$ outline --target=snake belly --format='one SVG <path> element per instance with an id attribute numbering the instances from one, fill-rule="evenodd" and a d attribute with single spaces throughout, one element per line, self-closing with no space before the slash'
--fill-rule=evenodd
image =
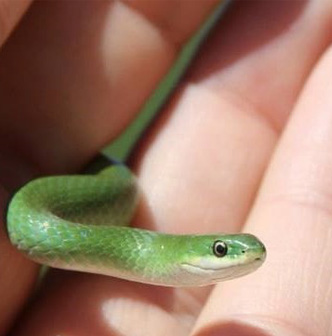
<path id="1" fill-rule="evenodd" d="M 7 226 L 9 237 L 13 245 L 30 259 L 53 267 L 108 275 L 134 281 L 165 286 L 198 286 L 207 285 L 248 274 L 256 269 L 263 263 L 266 253 L 263 243 L 253 235 L 247 234 L 176 235 L 165 234 L 129 227 L 139 199 L 139 193 L 135 177 L 125 165 L 113 165 L 94 175 L 82 175 L 43 177 L 30 182 L 17 191 L 9 203 L 7 214 Z"/>

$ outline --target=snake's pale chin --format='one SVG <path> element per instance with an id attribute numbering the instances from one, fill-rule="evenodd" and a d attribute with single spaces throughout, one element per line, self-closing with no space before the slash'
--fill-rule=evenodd
<path id="1" fill-rule="evenodd" d="M 261 266 L 264 260 L 257 258 L 248 263 L 238 264 L 230 263 L 226 263 L 222 265 L 218 265 L 213 263 L 208 263 L 208 265 L 201 265 L 186 263 L 181 264 L 181 266 L 184 270 L 197 278 L 197 283 L 199 282 L 199 278 L 207 280 L 208 278 L 211 283 L 215 283 L 221 281 L 228 280 L 243 276 L 252 272 Z"/>

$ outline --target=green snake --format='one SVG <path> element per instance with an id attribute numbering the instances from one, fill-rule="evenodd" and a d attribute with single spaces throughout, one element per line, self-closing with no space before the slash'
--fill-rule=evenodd
<path id="1" fill-rule="evenodd" d="M 264 244 L 254 236 L 249 234 L 174 235 L 159 233 L 146 230 L 128 227 L 137 206 L 140 192 L 135 177 L 126 166 L 118 164 L 104 168 L 96 175 L 82 175 L 43 177 L 31 181 L 15 193 L 9 204 L 7 214 L 7 229 L 12 244 L 34 261 L 54 267 L 108 275 L 134 281 L 165 286 L 198 286 L 214 284 L 219 281 L 235 278 L 254 271 L 263 263 L 266 254 Z"/>

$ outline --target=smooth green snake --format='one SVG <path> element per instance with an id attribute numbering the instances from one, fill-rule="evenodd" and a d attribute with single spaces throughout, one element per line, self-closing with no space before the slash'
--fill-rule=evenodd
<path id="1" fill-rule="evenodd" d="M 112 165 L 96 175 L 81 175 L 44 177 L 31 181 L 16 193 L 9 204 L 7 215 L 8 232 L 12 243 L 32 260 L 55 267 L 109 275 L 135 281 L 166 286 L 196 286 L 212 284 L 216 282 L 241 276 L 251 272 L 261 265 L 265 258 L 265 247 L 255 236 L 247 234 L 179 235 L 165 234 L 123 226 L 128 225 L 135 211 L 139 194 L 136 179 L 129 169 L 122 165 Z"/>

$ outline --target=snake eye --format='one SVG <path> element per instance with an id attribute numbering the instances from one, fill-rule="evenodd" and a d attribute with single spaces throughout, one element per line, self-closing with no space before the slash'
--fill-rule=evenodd
<path id="1" fill-rule="evenodd" d="M 218 240 L 214 242 L 213 247 L 213 252 L 215 256 L 220 258 L 225 256 L 227 253 L 227 247 L 226 243 L 220 240 Z"/>

